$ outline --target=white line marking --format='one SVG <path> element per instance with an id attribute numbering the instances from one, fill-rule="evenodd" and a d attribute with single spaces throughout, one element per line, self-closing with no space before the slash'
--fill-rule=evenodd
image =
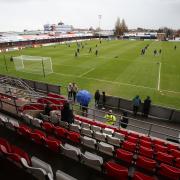
<path id="1" fill-rule="evenodd" d="M 96 68 L 93 68 L 80 75 L 77 77 L 81 77 L 87 74 L 95 69 Z"/>
<path id="2" fill-rule="evenodd" d="M 135 87 L 142 88 L 146 89 L 157 90 L 157 88 L 155 88 L 144 86 L 132 84 L 127 83 L 123 83 L 114 81 L 102 80 L 103 79 L 94 78 L 82 77 L 82 79 L 93 80 L 101 82 L 110 83 L 120 85 Z M 75 77 L 80 78 L 80 77 L 76 75 L 69 74 L 55 73 L 54 71 L 54 74 L 57 74 L 68 77 L 73 77 L 73 78 Z M 160 90 L 166 92 L 171 93 L 175 93 L 180 94 L 180 92 L 176 91 L 166 90 L 162 89 Z"/>
<path id="3" fill-rule="evenodd" d="M 159 91 L 160 90 L 160 86 L 161 74 L 161 62 L 159 62 L 159 68 L 158 79 L 158 83 L 157 90 Z"/>

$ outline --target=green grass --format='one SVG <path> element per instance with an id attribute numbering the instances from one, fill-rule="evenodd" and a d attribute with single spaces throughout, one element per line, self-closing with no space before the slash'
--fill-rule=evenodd
<path id="1" fill-rule="evenodd" d="M 7 74 L 19 77 L 40 81 L 44 81 L 55 84 L 59 84 L 63 86 L 63 92 L 66 93 L 66 87 L 69 82 L 76 82 L 80 89 L 88 89 L 93 95 L 96 89 L 100 89 L 100 91 L 105 91 L 107 95 L 111 95 L 131 99 L 138 94 L 143 99 L 148 95 L 151 97 L 154 104 L 180 109 L 180 43 L 147 41 L 104 41 L 100 45 L 98 41 L 87 41 L 85 48 L 80 50 L 80 55 L 77 59 L 74 56 L 75 49 L 77 48 L 76 43 L 72 44 L 70 48 L 65 45 L 59 45 L 54 48 L 55 46 L 39 48 L 30 48 L 14 52 L 9 52 L 5 54 L 8 68 L 8 73 L 5 69 L 3 54 L 0 54 L 0 74 Z M 54 73 L 48 75 L 44 79 L 42 74 L 33 74 L 29 71 L 19 72 L 15 71 L 14 64 L 9 60 L 11 55 L 13 56 L 26 55 L 51 57 L 52 59 Z M 98 44 L 99 54 L 97 58 L 94 53 L 90 54 L 88 52 L 90 46 L 95 52 L 95 45 Z M 143 56 L 140 55 L 140 50 L 148 44 L 150 44 L 147 53 Z M 153 56 L 154 49 L 160 50 L 158 49 L 162 48 L 162 54 L 156 57 Z M 161 64 L 160 79 L 160 85 L 158 90 L 160 64 Z M 173 48 L 176 43 L 177 48 L 176 52 Z"/>

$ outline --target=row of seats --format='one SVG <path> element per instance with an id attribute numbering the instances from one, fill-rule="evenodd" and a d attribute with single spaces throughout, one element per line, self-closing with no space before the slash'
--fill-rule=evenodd
<path id="1" fill-rule="evenodd" d="M 115 132 L 111 129 L 106 128 L 102 130 L 100 127 L 95 126 L 91 125 L 91 128 L 96 131 L 94 131 L 94 137 L 95 139 L 88 137 L 87 136 L 81 137 L 81 143 L 85 146 L 95 149 L 99 150 L 99 151 L 112 156 L 117 153 L 113 145 L 117 146 L 116 147 L 120 146 L 120 138 L 124 138 L 119 133 Z M 175 156 L 168 154 L 161 149 L 161 145 L 155 145 L 156 148 L 157 146 L 156 153 L 154 153 L 153 149 L 149 148 L 146 146 L 144 146 L 144 142 L 146 145 L 146 141 L 142 140 L 141 141 L 143 143 L 138 146 L 134 143 L 130 141 L 129 137 L 126 142 L 125 140 L 121 145 L 121 149 L 122 148 L 135 154 L 135 153 L 143 156 L 157 160 L 157 162 L 161 163 L 162 162 L 168 164 L 176 166 L 174 167 L 179 167 L 179 163 L 180 155 L 179 157 L 180 152 L 174 149 L 173 148 L 172 153 L 173 151 Z M 55 134 L 60 136 L 61 137 L 65 138 L 67 136 L 65 135 L 69 133 L 70 132 L 65 129 L 59 127 L 55 127 L 51 124 L 47 122 L 42 122 L 42 126 L 46 131 L 50 133 L 55 132 Z M 81 123 L 81 127 L 82 127 L 81 132 L 82 135 L 88 135 L 88 132 L 93 130 L 90 130 L 90 125 L 86 123 Z M 79 132 L 80 126 L 79 128 L 80 125 L 75 124 L 71 124 L 73 125 L 70 125 L 70 130 L 74 131 Z M 65 127 L 68 128 L 68 124 L 65 122 L 60 122 L 60 126 L 61 125 Z M 101 141 L 106 141 L 106 139 L 109 144 Z M 112 137 L 112 133 L 114 133 L 115 137 Z M 99 142 L 95 141 L 97 140 L 101 142 Z M 79 139 L 78 141 L 75 142 L 79 142 Z"/>
<path id="2" fill-rule="evenodd" d="M 174 149 L 175 150 L 180 150 L 180 146 L 173 144 L 163 140 L 157 138 L 153 138 L 145 135 L 143 134 L 137 133 L 120 128 L 122 129 L 120 129 L 113 126 L 107 125 L 103 123 L 95 121 L 93 121 L 87 118 L 76 115 L 75 117 L 77 120 L 75 120 L 75 124 L 76 122 L 77 121 L 77 124 L 85 123 L 90 125 L 97 126 L 101 128 L 106 128 L 111 129 L 115 132 L 117 132 L 124 135 L 126 140 L 128 140 L 134 143 L 140 144 L 138 143 L 140 143 L 148 147 L 154 147 L 156 145 L 164 146 L 168 148 L 168 150 Z"/>
<path id="3" fill-rule="evenodd" d="M 76 179 L 65 173 L 59 170 L 56 172 L 56 176 L 55 178 L 51 167 L 48 163 L 47 163 L 41 160 L 34 156 L 30 157 L 27 153 L 18 147 L 13 145 L 9 143 L 6 139 L 0 138 L 0 157 L 3 158 L 4 158 L 10 161 L 16 165 L 20 168 L 24 169 L 25 171 L 29 173 L 37 179 L 40 180 L 54 180 L 52 179 L 61 180 L 76 180 Z"/>
<path id="4" fill-rule="evenodd" d="M 145 161 L 145 166 L 147 166 L 147 163 L 148 165 L 147 161 L 151 164 L 149 165 L 148 166 L 152 167 L 152 163 L 153 165 L 154 163 L 153 161 L 153 164 L 151 160 L 150 162 L 149 158 L 148 161 L 144 156 L 143 158 L 138 158 L 136 164 L 137 162 L 137 166 L 139 166 L 139 164 L 143 164 L 142 161 L 142 159 Z M 94 157 L 94 154 L 90 153 L 89 155 L 89 152 L 87 152 L 83 155 L 91 157 L 90 158 L 89 157 L 90 161 L 91 163 L 93 158 L 92 157 Z M 100 162 L 103 162 L 101 161 L 102 159 L 101 158 L 98 160 L 99 162 L 99 168 L 102 164 Z M 121 149 L 120 148 L 119 151 L 122 155 L 123 153 Z M 70 146 L 69 145 L 65 145 L 64 148 L 66 146 L 66 148 Z M 77 157 L 77 158 L 79 157 L 74 155 L 71 157 Z M 120 159 L 122 159 L 122 156 L 120 156 Z M 77 155 L 77 154 L 80 155 L 78 153 L 74 153 Z M 98 159 L 96 156 L 96 161 Z M 127 156 L 124 158 L 127 159 Z M 78 151 L 77 148 L 76 150 Z M 153 169 L 155 168 L 152 168 L 152 170 Z M 98 167 L 97 165 L 96 167 Z M 172 168 L 171 166 L 170 168 Z M 138 163 L 139 162 L 141 163 Z M 175 171 L 176 173 L 176 170 Z"/>

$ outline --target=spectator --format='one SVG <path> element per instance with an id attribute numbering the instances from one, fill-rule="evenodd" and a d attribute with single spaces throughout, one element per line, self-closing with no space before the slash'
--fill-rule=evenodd
<path id="1" fill-rule="evenodd" d="M 76 99 L 76 95 L 78 91 L 78 88 L 76 84 L 74 82 L 72 85 L 72 91 L 73 99 L 74 103 Z"/>
<path id="2" fill-rule="evenodd" d="M 107 114 L 103 117 L 106 118 L 107 122 L 106 120 L 106 124 L 110 125 L 114 125 L 116 121 L 116 117 L 112 114 L 112 110 L 109 110 L 108 114 Z"/>
<path id="3" fill-rule="evenodd" d="M 82 116 L 83 116 L 87 117 L 88 115 L 88 105 L 89 104 L 85 103 L 80 105 L 82 109 Z"/>
<path id="4" fill-rule="evenodd" d="M 144 100 L 143 111 L 143 115 L 144 117 L 148 117 L 149 112 L 151 104 L 151 100 L 149 96 L 146 96 L 148 97 Z"/>
<path id="5" fill-rule="evenodd" d="M 74 123 L 74 116 L 72 110 L 72 108 L 71 110 L 69 104 L 67 101 L 64 105 L 62 110 L 61 111 L 61 120 L 66 122 L 70 124 Z"/>
<path id="6" fill-rule="evenodd" d="M 120 120 L 120 126 L 123 128 L 127 128 L 128 122 L 127 112 L 123 112 L 122 116 Z"/>
<path id="7" fill-rule="evenodd" d="M 141 103 L 141 100 L 139 96 L 137 95 L 133 100 L 133 112 L 135 116 L 136 116 Z"/>
<path id="8" fill-rule="evenodd" d="M 69 83 L 67 88 L 68 94 L 68 99 L 72 99 L 72 83 Z"/>
<path id="9" fill-rule="evenodd" d="M 50 111 L 51 113 L 52 109 L 50 106 L 50 103 L 47 103 L 44 110 L 44 115 L 50 116 Z"/>
<path id="10" fill-rule="evenodd" d="M 100 98 L 100 94 L 99 90 L 96 90 L 94 97 L 95 99 L 95 106 L 97 106 L 98 108 Z"/>
<path id="11" fill-rule="evenodd" d="M 106 100 L 106 96 L 104 90 L 102 93 L 102 107 L 103 111 L 105 108 Z"/>

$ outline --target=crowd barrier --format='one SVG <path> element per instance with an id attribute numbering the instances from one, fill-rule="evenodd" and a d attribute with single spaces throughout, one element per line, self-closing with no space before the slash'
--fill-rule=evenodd
<path id="1" fill-rule="evenodd" d="M 149 114 L 150 116 L 165 120 L 176 122 L 180 122 L 180 110 L 173 109 L 160 106 L 155 105 L 151 105 L 150 111 Z M 133 111 L 133 105 L 132 100 L 129 100 L 117 97 L 110 96 L 106 96 L 106 101 L 105 106 L 111 108 L 115 110 L 123 110 L 131 112 Z M 143 104 L 144 103 L 142 103 L 139 109 L 139 113 L 141 113 L 142 112 Z M 100 98 L 100 104 L 102 104 L 102 95 Z"/>

